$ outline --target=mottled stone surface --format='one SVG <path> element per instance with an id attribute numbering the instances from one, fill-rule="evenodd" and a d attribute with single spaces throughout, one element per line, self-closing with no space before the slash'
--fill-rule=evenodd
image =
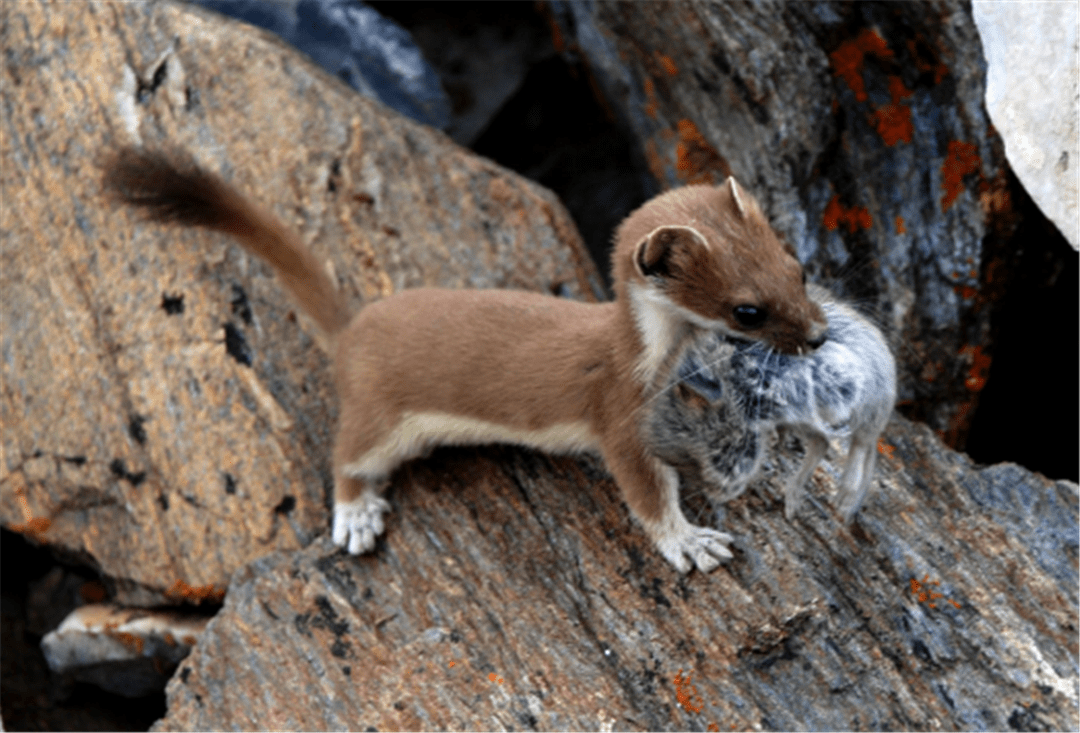
<path id="1" fill-rule="evenodd" d="M 600 289 L 599 279 L 566 213 L 552 194 L 349 90 L 272 35 L 193 7 L 159 3 L 17 3 L 0 5 L 0 39 L 5 50 L 0 151 L 4 204 L 0 209 L 0 319 L 2 323 L 0 521 L 81 558 L 115 581 L 118 601 L 141 604 L 170 601 L 164 591 L 178 587 L 189 600 L 219 597 L 234 569 L 269 551 L 301 548 L 328 528 L 331 429 L 337 413 L 324 354 L 310 320 L 298 313 L 271 270 L 223 237 L 147 224 L 101 196 L 99 164 L 106 148 L 126 144 L 178 146 L 270 206 L 329 262 L 355 305 L 417 285 L 523 288 L 590 300 Z"/>
<path id="2" fill-rule="evenodd" d="M 1080 131 L 1078 124 L 1080 108 L 1080 8 L 1073 2 L 1003 2 L 976 0 L 971 7 L 985 51 L 987 63 L 986 107 L 998 133 L 1002 136 L 1010 165 L 1032 198 L 1074 248 L 1080 248 L 1080 220 L 1078 214 L 1080 171 Z"/>
<path id="3" fill-rule="evenodd" d="M 706 730 L 867 730 L 1075 729 L 1077 722 L 1077 485 L 1051 482 L 1011 464 L 980 467 L 947 448 L 925 427 L 897 418 L 887 428 L 875 489 L 851 527 L 844 528 L 830 498 L 839 476 L 832 461 L 818 471 L 796 520 L 783 519 L 783 472 L 797 469 L 791 456 L 777 462 L 783 468 L 716 513 L 717 525 L 736 536 L 734 560 L 710 574 L 680 576 L 652 550 L 597 463 L 500 448 L 443 450 L 401 471 L 389 495 L 393 506 L 386 537 L 373 557 L 350 558 L 321 538 L 300 552 L 270 554 L 237 572 L 222 610 L 168 685 L 169 712 L 157 729 L 548 730 Z"/>
<path id="4" fill-rule="evenodd" d="M 52 672 L 93 683 L 110 692 L 132 698 L 160 691 L 176 668 L 177 663 L 187 656 L 207 625 L 208 617 L 175 611 L 117 607 L 111 604 L 87 604 L 70 613 L 58 627 L 44 636 L 40 645 Z"/>
<path id="5" fill-rule="evenodd" d="M 605 99 L 633 133 L 655 179 L 664 187 L 734 175 L 760 199 L 774 226 L 796 247 L 812 278 L 859 302 L 891 330 L 900 368 L 900 395 L 909 415 L 926 421 L 955 446 L 962 446 L 989 364 L 989 309 L 985 290 L 993 277 L 999 286 L 1010 274 L 994 266 L 994 246 L 1000 248 L 1012 222 L 1001 141 L 992 130 L 983 107 L 985 64 L 969 6 L 952 3 L 869 3 L 798 2 L 763 5 L 695 0 L 680 3 L 552 2 L 552 15 L 569 53 L 583 54 Z"/>

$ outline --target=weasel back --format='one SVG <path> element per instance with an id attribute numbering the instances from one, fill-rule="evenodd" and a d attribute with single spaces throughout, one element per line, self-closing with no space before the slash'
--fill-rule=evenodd
<path id="1" fill-rule="evenodd" d="M 142 210 L 151 221 L 203 227 L 232 235 L 249 251 L 270 263 L 298 303 L 328 335 L 335 335 L 352 320 L 349 307 L 333 281 L 308 248 L 276 217 L 217 176 L 173 155 L 124 147 L 106 162 L 104 186 L 115 198 Z"/>

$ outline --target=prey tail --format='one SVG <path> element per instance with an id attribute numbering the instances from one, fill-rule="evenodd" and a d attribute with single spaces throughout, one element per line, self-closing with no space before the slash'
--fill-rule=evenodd
<path id="1" fill-rule="evenodd" d="M 105 166 L 104 187 L 115 197 L 142 210 L 150 220 L 187 226 L 200 226 L 232 235 L 249 251 L 270 263 L 301 306 L 328 335 L 335 335 L 349 323 L 351 316 L 348 305 L 329 275 L 295 233 L 286 227 L 279 219 L 217 176 L 182 160 L 180 156 L 125 147 L 114 155 Z"/>

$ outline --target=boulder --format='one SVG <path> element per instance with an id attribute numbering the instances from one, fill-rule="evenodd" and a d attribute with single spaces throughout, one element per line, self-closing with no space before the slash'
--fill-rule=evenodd
<path id="1" fill-rule="evenodd" d="M 552 19 L 565 52 L 583 58 L 605 100 L 631 132 L 654 179 L 663 188 L 699 181 L 718 181 L 731 173 L 756 194 L 773 224 L 797 250 L 811 277 L 862 304 L 891 332 L 900 370 L 900 398 L 906 414 L 927 422 L 957 448 L 962 446 L 990 364 L 989 299 L 1009 277 L 999 252 L 1013 224 L 1002 145 L 984 111 L 985 64 L 969 6 L 948 4 L 799 2 L 765 6 L 697 0 L 682 3 L 564 2 L 550 2 Z"/>
<path id="2" fill-rule="evenodd" d="M 987 59 L 986 107 L 998 133 L 1002 136 L 1010 165 L 1042 212 L 1055 224 L 1074 249 L 1080 247 L 1080 224 L 1078 218 L 1078 178 L 1076 168 L 1080 163 L 1080 129 L 1076 126 L 1080 99 L 1080 43 L 1078 27 L 1078 6 L 1073 3 L 1016 2 L 1005 3 L 976 0 L 971 6 Z"/>
<path id="3" fill-rule="evenodd" d="M 924 426 L 897 417 L 886 429 L 876 488 L 852 526 L 845 528 L 831 498 L 838 476 L 831 461 L 811 480 L 810 499 L 792 523 L 784 519 L 782 479 L 797 463 L 784 452 L 767 478 L 725 506 L 696 505 L 735 537 L 735 559 L 710 574 L 677 575 L 631 521 L 598 460 L 557 458 L 510 448 L 444 449 L 402 471 L 392 489 L 388 531 L 375 556 L 347 557 L 322 537 L 301 551 L 272 553 L 235 573 L 224 606 L 167 686 L 169 712 L 154 729 L 427 730 L 807 730 L 1076 729 L 1077 718 L 1077 484 L 1047 480 L 1010 463 L 981 468 L 948 448 Z"/>
<path id="4" fill-rule="evenodd" d="M 446 130 L 450 125 L 451 104 L 436 72 L 427 61 L 406 30 L 367 5 L 340 0 L 189 0 L 202 6 L 272 31 L 304 53 L 330 73 L 345 81 L 365 96 L 375 99 L 418 122 Z"/>
<path id="5" fill-rule="evenodd" d="M 109 692 L 129 697 L 139 697 L 161 689 L 175 670 L 178 663 L 187 656 L 200 637 L 208 621 L 207 617 L 169 611 L 122 608 L 109 604 L 89 604 L 80 607 L 67 616 L 61 624 L 42 639 L 41 647 L 52 672 L 96 684 Z"/>
<path id="6" fill-rule="evenodd" d="M 180 147 L 275 209 L 329 263 L 356 306 L 397 290 L 420 285 L 523 288 L 590 300 L 602 292 L 601 282 L 564 210 L 552 194 L 357 94 L 272 35 L 199 8 L 162 3 L 29 3 L 3 4 L 0 33 L 5 51 L 1 147 L 4 205 L 0 210 L 0 304 L 3 394 L 0 398 L 0 521 L 97 568 L 108 581 L 112 600 L 125 604 L 171 603 L 170 588 L 191 601 L 219 600 L 234 570 L 266 552 L 304 547 L 329 526 L 331 428 L 337 415 L 325 356 L 314 326 L 295 307 L 271 270 L 222 236 L 151 225 L 102 196 L 100 163 L 106 150 L 125 144 Z"/>

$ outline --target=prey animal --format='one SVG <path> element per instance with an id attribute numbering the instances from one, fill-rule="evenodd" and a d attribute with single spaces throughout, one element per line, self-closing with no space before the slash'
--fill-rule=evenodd
<path id="1" fill-rule="evenodd" d="M 819 286 L 811 285 L 806 288 L 811 299 L 820 304 L 829 322 L 828 339 L 818 350 L 803 356 L 775 352 L 763 344 L 718 332 L 711 332 L 689 342 L 669 374 L 667 386 L 649 406 L 647 422 L 650 442 L 661 458 L 702 480 L 718 500 L 732 499 L 742 493 L 750 482 L 760 475 L 769 434 L 778 428 L 793 432 L 806 450 L 800 469 L 785 486 L 785 516 L 793 518 L 802 500 L 807 480 L 826 453 L 830 439 L 846 438 L 849 442 L 837 500 L 843 519 L 848 522 L 863 503 L 873 477 L 879 437 L 890 416 L 896 400 L 896 371 L 894 358 L 881 332 L 866 318 Z"/>

